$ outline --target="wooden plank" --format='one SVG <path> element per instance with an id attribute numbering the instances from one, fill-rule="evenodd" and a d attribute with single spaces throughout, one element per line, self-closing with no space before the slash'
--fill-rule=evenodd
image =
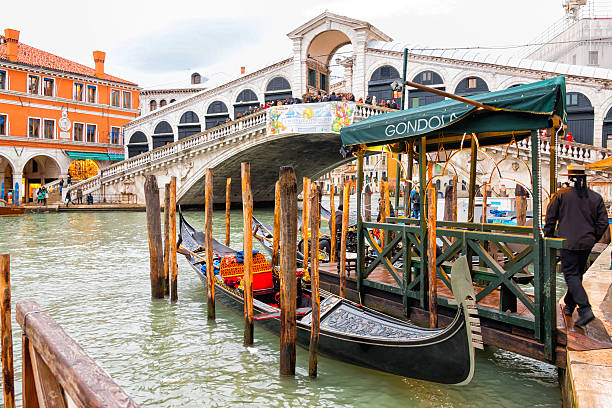
<path id="1" fill-rule="evenodd" d="M 341 238 L 340 261 L 339 279 L 340 281 L 340 290 L 339 294 L 341 297 L 345 297 L 346 279 L 346 242 L 348 229 L 349 219 L 350 194 L 349 187 L 348 183 L 345 183 L 343 190 L 343 204 L 342 223 Z"/>
<path id="2" fill-rule="evenodd" d="M 134 407 L 138 406 L 78 344 L 66 334 L 64 330 L 35 302 L 18 302 L 16 309 L 16 319 L 33 347 L 48 367 L 50 371 L 77 406 L 94 408 L 103 407 Z"/>
<path id="3" fill-rule="evenodd" d="M 427 210 L 428 230 L 427 250 L 428 270 L 428 292 L 429 318 L 430 328 L 435 328 L 438 324 L 437 289 L 437 274 L 436 251 L 436 216 L 437 212 L 436 205 L 436 193 L 434 187 L 429 187 L 427 190 L 427 198 L 426 196 L 428 211 Z"/>
<path id="4" fill-rule="evenodd" d="M 274 214 L 273 235 L 272 240 L 273 238 L 272 267 L 279 265 L 279 256 L 280 234 L 280 184 L 278 179 L 275 184 L 275 201 Z"/>
<path id="5" fill-rule="evenodd" d="M 250 163 L 242 162 L 241 167 L 242 194 L 243 208 L 243 237 L 244 269 L 243 288 L 244 296 L 244 320 L 245 324 L 244 337 L 244 345 L 248 346 L 253 344 L 253 294 L 252 263 L 253 265 L 252 242 L 253 239 L 252 230 L 253 199 L 250 181 Z"/>
<path id="6" fill-rule="evenodd" d="M 170 234 L 169 229 L 170 219 L 169 215 L 170 209 L 170 183 L 165 183 L 164 200 L 164 261 L 163 265 L 164 281 L 164 296 L 169 296 L 169 279 L 170 257 L 170 242 L 169 238 Z"/>
<path id="7" fill-rule="evenodd" d="M 330 237 L 331 241 L 330 252 L 330 262 L 335 264 L 336 260 L 336 231 L 335 222 L 336 212 L 334 199 L 335 193 L 335 188 L 334 184 L 330 184 L 330 212 L 331 212 L 329 224 L 330 226 Z"/>
<path id="8" fill-rule="evenodd" d="M 230 221 L 231 199 L 231 178 L 226 178 L 226 195 L 225 218 L 225 245 L 229 247 L 230 245 Z"/>
<path id="9" fill-rule="evenodd" d="M 146 211 L 147 227 L 150 257 L 150 281 L 152 298 L 164 298 L 163 283 L 163 251 L 161 227 L 160 208 L 159 191 L 156 176 L 152 175 L 147 175 L 145 179 L 144 191 L 145 195 Z"/>
<path id="10" fill-rule="evenodd" d="M 178 279 L 177 248 L 176 210 L 176 196 L 177 180 L 175 176 L 172 175 L 170 185 L 170 209 L 169 213 L 170 221 L 170 260 L 169 258 L 170 266 L 170 279 L 171 283 L 170 296 L 172 302 L 178 301 Z"/>
<path id="11" fill-rule="evenodd" d="M 38 400 L 39 400 L 41 408 L 67 408 L 67 404 L 62 387 L 57 381 L 54 375 L 41 357 L 35 349 L 31 342 L 29 345 L 29 353 L 31 357 L 32 370 L 35 381 L 35 386 Z"/>
<path id="12" fill-rule="evenodd" d="M 206 258 L 207 295 L 207 313 L 208 319 L 213 320 L 215 319 L 215 278 L 213 262 L 214 257 L 213 246 L 213 170 L 209 168 L 206 170 L 205 189 L 205 236 Z"/>
<path id="13" fill-rule="evenodd" d="M 40 406 L 37 394 L 30 353 L 30 342 L 26 335 L 22 333 L 22 392 L 23 408 L 37 408 Z"/>
<path id="14" fill-rule="evenodd" d="M 320 322 L 320 304 L 319 281 L 319 261 L 318 257 L 319 249 L 319 241 L 317 237 L 319 236 L 320 210 L 320 201 L 319 186 L 313 183 L 312 189 L 311 206 L 311 225 L 312 235 L 314 238 L 312 243 L 311 272 L 312 309 L 311 316 L 311 330 L 309 348 L 309 376 L 313 377 L 317 377 L 317 358 L 319 338 Z"/>
<path id="15" fill-rule="evenodd" d="M 10 271 L 10 255 L 3 253 L 0 257 L 0 321 L 1 343 L 2 369 L 4 408 L 15 408 L 14 379 L 13 346 L 11 315 L 11 294 Z"/>
<path id="16" fill-rule="evenodd" d="M 309 222 L 310 218 L 309 213 L 309 204 L 310 184 L 310 180 L 304 176 L 303 181 L 303 196 L 302 201 L 303 205 L 302 218 L 302 231 L 303 253 L 303 268 L 306 269 L 308 268 L 309 248 L 309 238 L 308 240 L 309 232 Z"/>
<path id="17" fill-rule="evenodd" d="M 280 374 L 286 376 L 295 376 L 296 342 L 297 329 L 296 318 L 296 307 L 297 285 L 296 275 L 297 267 L 297 180 L 292 167 L 281 167 L 279 180 L 280 190 L 281 241 L 280 250 L 280 279 L 281 291 L 280 306 L 281 310 L 280 351 Z"/>

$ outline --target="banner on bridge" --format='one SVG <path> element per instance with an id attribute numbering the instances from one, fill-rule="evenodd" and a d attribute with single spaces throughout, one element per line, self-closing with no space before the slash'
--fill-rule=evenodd
<path id="1" fill-rule="evenodd" d="M 298 133 L 327 133 L 332 132 L 339 133 L 341 128 L 349 125 L 353 123 L 354 111 L 355 105 L 345 102 L 329 102 L 327 103 L 299 104 L 275 106 L 269 108 L 266 112 L 266 129 L 268 135 Z"/>

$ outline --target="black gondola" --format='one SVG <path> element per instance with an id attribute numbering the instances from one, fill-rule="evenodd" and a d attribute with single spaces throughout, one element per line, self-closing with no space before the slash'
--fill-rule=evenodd
<path id="1" fill-rule="evenodd" d="M 465 257 L 458 259 L 453 267 L 451 279 L 456 298 L 461 301 L 456 316 L 447 328 L 431 329 L 418 327 L 354 303 L 325 291 L 321 291 L 321 318 L 319 348 L 321 354 L 354 364 L 402 376 L 447 384 L 466 384 L 471 381 L 474 370 L 474 346 L 480 337 L 473 333 L 471 327 L 479 330 L 474 302 L 474 294 Z M 275 300 L 278 290 L 278 277 L 274 276 L 272 288 L 255 291 L 253 306 L 255 323 L 277 334 L 280 330 L 280 311 Z M 297 342 L 308 349 L 310 332 L 311 313 L 309 292 L 302 287 L 297 277 L 298 281 L 297 318 Z M 180 213 L 180 229 L 182 245 L 191 252 L 203 255 L 205 242 L 203 233 L 197 231 L 187 223 Z M 215 274 L 218 299 L 225 298 L 229 302 L 224 302 L 242 314 L 243 308 L 243 293 L 239 286 L 228 285 L 223 277 Z M 238 252 L 215 241 L 214 246 L 215 259 L 222 262 L 224 257 L 236 256 Z M 206 277 L 202 267 L 204 262 L 196 256 L 185 255 L 202 282 L 206 285 Z"/>

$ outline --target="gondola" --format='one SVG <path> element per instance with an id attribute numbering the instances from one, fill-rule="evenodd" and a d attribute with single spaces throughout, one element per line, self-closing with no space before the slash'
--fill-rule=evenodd
<path id="1" fill-rule="evenodd" d="M 2 199 L 0 199 L 0 216 L 21 216 L 23 215 L 25 211 L 25 207 L 17 206 L 13 205 Z"/>
<path id="2" fill-rule="evenodd" d="M 471 381 L 474 370 L 474 346 L 479 341 L 471 329 L 478 320 L 475 315 L 474 294 L 465 258 L 461 258 L 452 269 L 451 278 L 456 297 L 460 302 L 455 318 L 450 325 L 444 328 L 429 329 L 419 327 L 359 305 L 325 291 L 321 291 L 321 317 L 319 350 L 321 354 L 346 362 L 402 376 L 447 384 L 466 384 Z M 253 306 L 255 323 L 277 334 L 280 332 L 280 310 L 278 306 L 279 279 L 271 270 L 270 264 L 261 265 L 262 253 L 254 255 L 253 278 L 254 297 Z M 216 297 L 242 314 L 243 308 L 243 292 L 237 284 L 226 277 L 223 264 L 229 265 L 227 271 L 235 267 L 234 261 L 241 253 L 214 241 L 214 262 L 219 266 L 219 273 L 215 272 Z M 191 227 L 180 212 L 180 242 L 188 250 L 183 253 L 204 284 L 206 280 L 204 269 L 204 234 Z M 311 317 L 311 307 L 310 292 L 302 287 L 298 275 L 297 312 L 297 340 L 299 345 L 307 348 L 309 344 Z"/>

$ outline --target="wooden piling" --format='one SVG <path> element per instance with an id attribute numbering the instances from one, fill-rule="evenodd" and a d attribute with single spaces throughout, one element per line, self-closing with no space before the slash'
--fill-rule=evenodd
<path id="1" fill-rule="evenodd" d="M 169 215 L 170 199 L 170 183 L 165 183 L 164 206 L 164 261 L 163 265 L 164 281 L 164 296 L 169 296 L 169 284 L 170 252 L 169 227 L 170 219 Z"/>
<path id="2" fill-rule="evenodd" d="M 330 189 L 330 218 L 329 222 L 330 230 L 330 238 L 331 242 L 330 249 L 330 263 L 336 262 L 336 230 L 335 223 L 336 211 L 334 197 L 335 199 L 335 188 L 334 184 L 331 184 Z"/>
<path id="3" fill-rule="evenodd" d="M 319 261 L 318 257 L 319 249 L 319 241 L 316 237 L 319 235 L 320 213 L 320 201 L 319 186 L 314 184 L 312 190 L 311 207 L 311 229 L 313 238 L 312 245 L 311 269 L 310 273 L 311 277 L 312 308 L 311 317 L 311 330 L 309 348 L 309 376 L 313 377 L 317 377 L 317 358 L 319 338 L 320 322 L 320 306 L 319 283 Z"/>
<path id="4" fill-rule="evenodd" d="M 253 295 L 252 272 L 252 246 L 253 242 L 252 227 L 253 200 L 250 181 L 250 163 L 242 162 L 241 167 L 242 194 L 243 208 L 243 233 L 244 273 L 243 282 L 244 304 L 244 319 L 245 323 L 244 338 L 244 345 L 248 346 L 253 344 Z"/>
<path id="5" fill-rule="evenodd" d="M 178 280 L 177 247 L 177 238 L 176 215 L 176 186 L 177 180 L 175 176 L 172 175 L 170 185 L 170 209 L 169 213 L 170 231 L 170 257 L 169 261 L 170 265 L 170 297 L 172 302 L 178 301 L 178 288 L 177 284 Z"/>
<path id="6" fill-rule="evenodd" d="M 380 222 L 386 222 L 387 217 L 390 217 L 390 201 L 389 186 L 389 182 L 385 182 L 384 185 L 385 192 L 384 209 L 384 213 L 385 221 L 382 221 L 382 217 Z M 383 244 L 380 246 L 382 247 L 386 246 L 388 242 L 390 242 L 392 238 L 391 237 L 391 232 L 385 234 L 385 236 L 386 240 L 383 240 Z"/>
<path id="7" fill-rule="evenodd" d="M 303 181 L 303 196 L 302 203 L 303 201 L 302 224 L 302 230 L 303 252 L 303 268 L 306 269 L 308 268 L 309 249 L 308 237 L 309 233 L 309 221 L 310 215 L 309 206 L 310 184 L 310 180 L 304 176 Z"/>
<path id="8" fill-rule="evenodd" d="M 386 182 L 381 179 L 379 189 L 380 199 L 378 205 L 379 218 L 378 222 L 385 223 L 387 218 L 386 213 L 386 202 L 388 198 L 385 195 L 388 190 L 385 187 Z M 381 228 L 381 248 L 384 248 L 387 234 L 385 230 Z"/>
<path id="9" fill-rule="evenodd" d="M 279 265 L 279 255 L 280 233 L 280 183 L 278 180 L 275 184 L 275 202 L 274 213 L 273 236 L 273 242 L 272 265 L 273 267 Z"/>
<path id="10" fill-rule="evenodd" d="M 215 320 L 215 280 L 213 260 L 214 259 L 213 246 L 213 224 L 212 220 L 213 210 L 213 171 L 209 167 L 206 171 L 205 202 L 205 235 L 206 257 L 207 296 L 207 314 L 209 320 Z"/>
<path id="11" fill-rule="evenodd" d="M 487 216 L 488 196 L 488 185 L 485 183 L 482 188 L 483 190 L 483 197 L 482 210 L 481 223 L 486 224 L 487 222 Z"/>
<path id="12" fill-rule="evenodd" d="M 281 311 L 280 350 L 280 375 L 295 376 L 296 342 L 297 329 L 296 322 L 296 307 L 297 285 L 296 273 L 297 269 L 296 260 L 297 238 L 297 180 L 292 167 L 281 167 L 279 180 L 281 229 L 280 256 L 280 307 Z"/>
<path id="13" fill-rule="evenodd" d="M 156 177 L 153 175 L 147 175 L 144 187 L 146 208 L 147 227 L 150 257 L 150 276 L 151 292 L 152 298 L 157 299 L 164 297 L 163 284 L 164 273 L 163 272 L 163 251 L 161 227 L 160 209 L 159 190 Z"/>
<path id="14" fill-rule="evenodd" d="M 339 280 L 340 278 L 339 296 L 344 298 L 346 294 L 346 242 L 348 229 L 349 217 L 349 203 L 350 193 L 348 183 L 345 182 L 343 192 L 343 204 L 342 223 L 341 242 L 340 259 Z"/>
<path id="15" fill-rule="evenodd" d="M 14 378 L 13 345 L 11 314 L 11 296 L 10 273 L 10 255 L 4 253 L 0 258 L 0 320 L 2 369 L 4 408 L 15 408 Z"/>
<path id="16" fill-rule="evenodd" d="M 456 173 L 453 178 L 453 189 L 451 213 L 451 221 L 457 221 L 457 217 L 458 211 L 457 213 L 458 192 L 458 177 Z"/>
<path id="17" fill-rule="evenodd" d="M 369 184 L 367 184 L 364 190 L 364 220 L 367 222 L 371 222 L 371 208 L 372 192 Z"/>
<path id="18" fill-rule="evenodd" d="M 524 195 L 515 196 L 516 221 L 518 226 L 525 226 L 526 224 L 527 197 Z"/>
<path id="19" fill-rule="evenodd" d="M 438 324 L 437 301 L 437 277 L 436 254 L 436 193 L 434 187 L 429 187 L 427 190 L 427 205 L 428 241 L 427 239 L 428 246 L 427 250 L 428 254 L 427 258 L 428 262 L 428 283 L 429 311 L 430 328 L 435 328 Z"/>
<path id="20" fill-rule="evenodd" d="M 225 218 L 225 245 L 229 247 L 230 243 L 230 218 L 231 196 L 231 178 L 226 178 L 226 195 Z"/>

